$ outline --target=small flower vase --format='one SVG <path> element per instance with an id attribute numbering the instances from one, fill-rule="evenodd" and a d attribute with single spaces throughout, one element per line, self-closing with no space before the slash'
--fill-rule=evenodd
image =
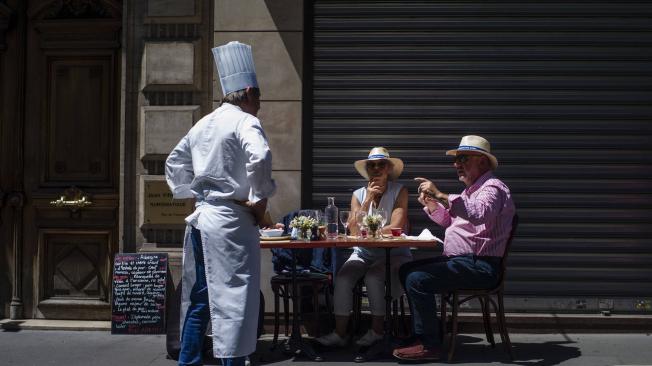
<path id="1" fill-rule="evenodd" d="M 297 239 L 299 240 L 306 241 L 310 241 L 311 239 L 312 234 L 312 230 L 308 228 L 309 229 L 301 229 L 298 231 L 298 235 Z"/>
<path id="2" fill-rule="evenodd" d="M 381 239 L 382 237 L 380 227 L 370 226 L 369 229 L 369 234 L 372 239 Z"/>

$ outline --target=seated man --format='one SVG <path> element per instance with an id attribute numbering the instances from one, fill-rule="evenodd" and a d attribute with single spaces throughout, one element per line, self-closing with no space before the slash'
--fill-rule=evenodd
<path id="1" fill-rule="evenodd" d="M 441 344 L 435 294 L 462 288 L 491 288 L 498 283 L 501 260 L 510 234 L 512 219 L 515 213 L 515 207 L 508 187 L 492 174 L 498 164 L 496 158 L 491 154 L 489 142 L 484 138 L 472 135 L 463 137 L 458 148 L 445 153 L 453 156 L 458 178 L 467 186 L 461 194 L 448 194 L 441 192 L 433 182 L 423 178 L 415 178 L 419 183 L 419 201 L 424 207 L 426 214 L 435 222 L 446 229 L 442 256 L 406 263 L 400 268 L 400 277 L 408 297 L 413 318 L 413 332 L 417 341 L 408 346 L 395 349 L 393 353 L 396 358 L 411 361 L 435 360 L 439 358 Z"/>
<path id="2" fill-rule="evenodd" d="M 348 340 L 347 331 L 348 322 L 352 306 L 352 291 L 361 277 L 363 277 L 367 290 L 372 317 L 372 328 L 356 343 L 361 346 L 368 346 L 383 338 L 383 321 L 385 314 L 385 251 L 381 248 L 354 247 L 354 251 L 338 272 L 335 279 L 334 300 L 334 309 L 336 325 L 335 331 L 316 340 L 321 344 L 327 346 L 345 346 Z M 349 219 L 352 235 L 358 232 L 355 222 L 356 212 L 368 212 L 371 206 L 384 209 L 388 213 L 390 222 L 381 229 L 382 233 L 390 234 L 392 226 L 404 228 L 407 224 L 407 212 L 408 194 L 407 189 L 395 181 L 403 170 L 403 162 L 399 159 L 390 157 L 388 151 L 380 146 L 371 150 L 367 159 L 356 161 L 354 165 L 357 171 L 368 181 L 367 185 L 355 190 L 351 199 L 351 214 Z M 397 272 L 401 264 L 408 262 L 412 258 L 408 247 L 392 249 L 391 267 L 394 278 L 392 282 L 392 296 L 397 297 L 401 295 Z"/>

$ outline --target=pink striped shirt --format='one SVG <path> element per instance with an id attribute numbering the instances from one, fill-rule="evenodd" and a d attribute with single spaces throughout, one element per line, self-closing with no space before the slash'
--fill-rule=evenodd
<path id="1" fill-rule="evenodd" d="M 460 194 L 449 194 L 449 210 L 437 202 L 438 207 L 431 213 L 426 206 L 424 210 L 430 219 L 446 229 L 445 234 L 443 254 L 447 256 L 470 254 L 481 256 L 493 256 L 502 257 L 510 234 L 512 219 L 515 213 L 515 208 L 509 188 L 489 171 L 480 177 Z"/>

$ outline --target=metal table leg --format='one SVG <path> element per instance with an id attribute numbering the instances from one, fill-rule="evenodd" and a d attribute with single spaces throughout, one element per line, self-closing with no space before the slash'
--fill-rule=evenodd
<path id="1" fill-rule="evenodd" d="M 310 344 L 304 341 L 301 334 L 299 319 L 300 313 L 299 315 L 298 292 L 296 275 L 296 249 L 292 249 L 292 271 L 291 275 L 292 289 L 292 295 L 293 311 L 291 335 L 286 345 L 289 349 L 289 351 L 296 353 L 297 351 L 314 361 L 321 361 L 324 359 L 316 353 Z"/>

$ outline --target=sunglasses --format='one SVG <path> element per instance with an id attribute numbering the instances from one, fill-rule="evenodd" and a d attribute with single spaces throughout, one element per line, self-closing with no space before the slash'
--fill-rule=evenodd
<path id="1" fill-rule="evenodd" d="M 454 158 L 454 162 L 457 163 L 463 164 L 467 163 L 472 157 L 480 156 L 478 155 L 460 154 L 461 155 L 456 155 Z"/>
<path id="2" fill-rule="evenodd" d="M 385 161 L 379 161 L 377 162 L 368 162 L 366 165 L 368 169 L 374 169 L 378 168 L 381 169 L 386 167 L 387 166 L 387 162 Z"/>

